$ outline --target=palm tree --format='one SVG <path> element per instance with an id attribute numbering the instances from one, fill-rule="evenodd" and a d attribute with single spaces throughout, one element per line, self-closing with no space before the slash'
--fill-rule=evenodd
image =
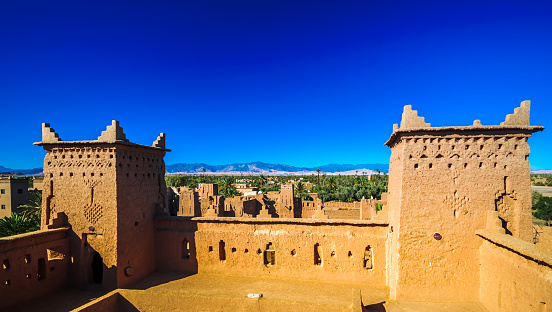
<path id="1" fill-rule="evenodd" d="M 25 215 L 24 213 L 13 213 L 11 217 L 5 217 L 0 220 L 0 237 L 2 237 L 20 234 L 40 230 L 40 218 L 38 215 L 34 214 Z"/>
<path id="2" fill-rule="evenodd" d="M 298 193 L 301 193 L 305 190 L 304 185 L 302 182 L 298 182 L 295 187 L 295 191 Z"/>
<path id="3" fill-rule="evenodd" d="M 326 185 L 329 190 L 330 193 L 333 193 L 337 186 L 334 177 L 330 177 Z"/>
<path id="4" fill-rule="evenodd" d="M 264 175 L 260 175 L 258 182 L 259 182 L 261 188 L 262 186 L 263 188 L 263 186 L 266 182 L 266 177 Z"/>
<path id="5" fill-rule="evenodd" d="M 42 193 L 37 191 L 33 191 L 32 193 L 31 191 L 31 197 L 28 204 L 23 205 L 19 205 L 18 207 L 22 213 L 26 216 L 33 215 L 39 216 L 39 218 L 41 213 L 42 197 Z"/>
<path id="6" fill-rule="evenodd" d="M 316 170 L 316 171 L 318 175 L 318 185 L 320 185 L 320 177 L 319 179 L 321 170 L 319 168 L 317 169 Z"/>

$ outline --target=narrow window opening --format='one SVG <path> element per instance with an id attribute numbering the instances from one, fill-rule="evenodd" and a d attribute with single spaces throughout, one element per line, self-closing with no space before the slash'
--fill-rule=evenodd
<path id="1" fill-rule="evenodd" d="M 430 162 L 429 167 L 430 168 L 432 168 L 432 164 Z"/>
<path id="2" fill-rule="evenodd" d="M 10 268 L 10 266 L 9 259 L 5 259 L 4 261 L 3 259 L 3 270 L 9 270 Z"/>
<path id="3" fill-rule="evenodd" d="M 293 256 L 296 256 L 297 253 L 295 249 L 294 248 L 291 252 L 292 257 Z"/>
<path id="4" fill-rule="evenodd" d="M 190 257 L 190 245 L 189 241 L 185 238 L 184 239 L 182 242 L 182 249 L 181 258 L 184 259 L 189 259 Z"/>
<path id="5" fill-rule="evenodd" d="M 322 265 L 322 255 L 321 248 L 318 242 L 314 246 L 314 265 Z"/>
<path id="6" fill-rule="evenodd" d="M 38 275 L 37 273 L 38 280 L 42 280 L 46 278 L 46 263 L 45 258 L 39 258 L 38 261 Z"/>
<path id="7" fill-rule="evenodd" d="M 234 253 L 238 250 L 234 247 L 231 249 L 232 253 Z M 149 162 L 149 159 L 148 160 Z"/>
<path id="8" fill-rule="evenodd" d="M 219 240 L 219 259 L 220 261 L 224 261 L 226 260 L 225 243 L 222 239 L 220 242 Z"/>
<path id="9" fill-rule="evenodd" d="M 209 252 L 213 252 L 213 246 L 209 246 L 208 250 Z"/>
<path id="10" fill-rule="evenodd" d="M 271 265 L 275 265 L 276 261 L 275 260 L 275 251 L 271 242 L 269 242 L 266 246 L 264 261 L 264 263 L 266 266 Z"/>
<path id="11" fill-rule="evenodd" d="M 353 255 L 351 251 L 348 252 L 348 256 L 350 259 Z"/>
<path id="12" fill-rule="evenodd" d="M 373 267 L 372 255 L 372 251 L 371 246 L 367 246 L 365 249 L 364 256 L 364 267 L 367 269 L 372 269 Z"/>
<path id="13" fill-rule="evenodd" d="M 31 262 L 31 256 L 30 254 L 26 254 L 24 258 L 25 262 L 26 264 L 27 262 L 27 264 Z"/>
<path id="14" fill-rule="evenodd" d="M 416 164 L 415 163 L 414 168 L 418 168 L 418 164 Z"/>

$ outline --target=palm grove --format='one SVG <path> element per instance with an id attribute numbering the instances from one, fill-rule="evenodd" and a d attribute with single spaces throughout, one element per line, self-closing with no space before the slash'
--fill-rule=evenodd
<path id="1" fill-rule="evenodd" d="M 333 201 L 350 202 L 359 201 L 363 198 L 380 198 L 382 193 L 387 191 L 388 183 L 388 175 L 380 174 L 370 176 L 365 174 L 348 176 L 334 175 L 321 175 L 317 169 L 317 175 L 297 176 L 244 176 L 236 177 L 223 175 L 219 176 L 191 176 L 173 175 L 165 177 L 167 186 L 185 186 L 196 189 L 200 183 L 215 183 L 219 185 L 219 193 L 227 198 L 241 195 L 235 188 L 236 179 L 249 186 L 258 187 L 261 192 L 265 193 L 275 191 L 280 191 L 281 185 L 291 181 L 295 182 L 295 196 L 304 200 L 312 200 L 310 193 L 317 193 L 319 198 L 324 202 Z M 19 212 L 14 212 L 11 216 L 0 219 L 0 237 L 3 237 L 40 230 L 40 220 L 42 197 L 40 192 L 31 192 L 31 198 L 28 204 L 19 206 Z M 545 222 L 549 227 L 552 223 L 552 197 L 547 197 L 538 192 L 533 192 L 532 198 L 533 212 L 534 217 Z M 552 185 L 552 175 L 531 175 L 534 185 Z M 309 192 L 306 187 L 307 183 L 312 183 L 313 185 Z M 382 208 L 378 205 L 377 210 Z"/>

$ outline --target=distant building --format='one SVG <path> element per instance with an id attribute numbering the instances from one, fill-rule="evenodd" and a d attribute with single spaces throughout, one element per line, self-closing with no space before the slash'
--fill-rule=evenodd
<path id="1" fill-rule="evenodd" d="M 0 177 L 0 219 L 7 216 L 9 217 L 14 212 L 19 212 L 18 205 L 28 204 L 30 198 L 30 194 L 28 189 L 29 185 L 29 182 L 27 178 Z"/>

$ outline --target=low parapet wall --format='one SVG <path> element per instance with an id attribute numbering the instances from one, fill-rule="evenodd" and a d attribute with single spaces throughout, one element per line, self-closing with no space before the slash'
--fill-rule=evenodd
<path id="1" fill-rule="evenodd" d="M 356 283 L 375 285 L 385 285 L 386 265 L 386 246 L 388 223 L 383 221 L 343 220 L 234 218 L 189 218 L 167 217 L 156 219 L 156 242 L 158 254 L 158 267 L 194 271 L 193 265 L 197 265 L 197 272 L 219 274 L 233 276 L 256 276 Z"/>
<path id="2" fill-rule="evenodd" d="M 324 214 L 328 216 L 330 220 L 331 219 L 347 219 L 360 220 L 360 209 L 350 208 L 352 209 L 340 210 L 328 210 L 324 209 Z"/>
<path id="3" fill-rule="evenodd" d="M 0 309 L 16 305 L 65 287 L 68 278 L 69 248 L 68 228 L 61 228 L 52 230 L 45 230 L 7 237 L 0 239 L 0 259 L 2 263 L 0 269 Z"/>
<path id="4" fill-rule="evenodd" d="M 544 253 L 536 249 L 534 245 L 509 235 L 492 233 L 487 230 L 480 230 L 476 232 L 484 240 L 479 250 L 480 260 L 480 301 L 490 312 L 543 311 L 550 311 L 552 306 L 552 255 Z"/>

